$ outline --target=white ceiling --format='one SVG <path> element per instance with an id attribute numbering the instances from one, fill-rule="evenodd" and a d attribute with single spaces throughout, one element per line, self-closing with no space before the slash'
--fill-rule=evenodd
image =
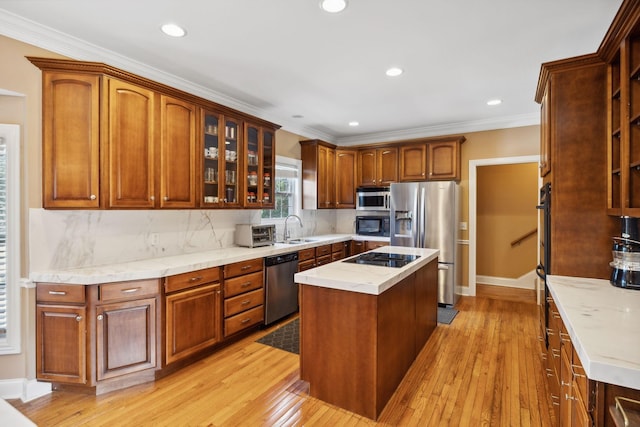
<path id="1" fill-rule="evenodd" d="M 329 14 L 319 9 L 319 0 L 0 0 L 0 34 L 78 59 L 103 62 L 170 85 L 282 125 L 284 129 L 311 138 L 318 138 L 344 145 L 538 124 L 539 110 L 534 98 L 540 63 L 596 52 L 622 0 L 349 0 L 348 8 L 340 14 Z M 161 23 L 176 22 L 189 32 L 185 38 L 172 39 L 159 32 Z M 403 76 L 391 79 L 383 72 L 392 65 L 405 69 Z M 488 108 L 486 101 L 495 97 L 504 100 L 502 105 Z M 361 124 L 355 128 L 347 126 L 353 119 Z"/>

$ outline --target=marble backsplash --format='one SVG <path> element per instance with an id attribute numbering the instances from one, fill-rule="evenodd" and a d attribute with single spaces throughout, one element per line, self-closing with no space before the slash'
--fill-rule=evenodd
<path id="1" fill-rule="evenodd" d="M 230 247 L 234 246 L 235 224 L 262 222 L 260 210 L 96 210 L 60 210 L 30 209 L 29 228 L 29 271 L 59 270 L 126 262 Z M 353 233 L 354 211 L 314 210 L 303 210 L 301 216 L 304 227 L 300 227 L 297 221 L 288 221 L 292 237 L 303 237 L 315 235 L 339 233 Z M 266 221 L 275 224 L 277 237 L 282 238 L 283 224 L 276 221 Z"/>

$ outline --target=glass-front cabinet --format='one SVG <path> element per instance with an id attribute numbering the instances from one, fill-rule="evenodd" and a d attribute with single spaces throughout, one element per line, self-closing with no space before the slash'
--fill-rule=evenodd
<path id="1" fill-rule="evenodd" d="M 239 184 L 240 163 L 239 142 L 241 138 L 241 128 L 238 120 L 210 112 L 204 111 L 203 116 L 204 148 L 203 159 L 202 194 L 201 207 L 238 207 L 240 203 Z"/>
<path id="2" fill-rule="evenodd" d="M 274 149 L 275 135 L 273 131 L 249 123 L 245 123 L 245 141 L 246 139 L 244 166 L 245 164 L 244 182 L 244 207 L 269 208 L 274 206 L 274 195 L 273 191 L 274 185 L 275 159 L 275 153 Z"/>

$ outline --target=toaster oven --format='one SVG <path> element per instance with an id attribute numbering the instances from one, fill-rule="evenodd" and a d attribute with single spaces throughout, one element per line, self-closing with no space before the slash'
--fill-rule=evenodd
<path id="1" fill-rule="evenodd" d="M 253 247 L 267 246 L 275 243 L 275 225 L 271 224 L 260 225 L 252 224 L 237 224 L 235 231 L 235 243 L 239 246 L 254 248 Z"/>

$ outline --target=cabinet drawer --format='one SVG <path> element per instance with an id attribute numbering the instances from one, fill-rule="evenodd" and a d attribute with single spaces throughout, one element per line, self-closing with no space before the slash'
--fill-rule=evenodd
<path id="1" fill-rule="evenodd" d="M 224 266 L 224 277 L 229 278 L 238 276 L 258 271 L 262 271 L 263 267 L 263 259 L 259 258 L 241 262 L 230 264 Z"/>
<path id="2" fill-rule="evenodd" d="M 263 287 L 263 275 L 262 270 L 258 272 L 230 279 L 225 280 L 224 285 L 224 293 L 225 299 L 242 293 L 261 288 Z"/>
<path id="3" fill-rule="evenodd" d="M 317 257 L 316 262 L 316 266 L 319 266 L 333 262 L 332 261 L 330 252 L 328 255 Z"/>
<path id="4" fill-rule="evenodd" d="M 583 402 L 589 402 L 588 396 L 589 380 L 579 358 L 576 351 L 574 346 L 572 350 L 573 355 L 572 358 L 573 362 L 571 368 L 573 375 L 574 380 Z"/>
<path id="5" fill-rule="evenodd" d="M 316 248 L 316 257 L 320 257 L 331 253 L 331 245 L 325 245 L 317 247 Z"/>
<path id="6" fill-rule="evenodd" d="M 315 248 L 307 248 L 309 249 L 304 249 L 299 251 L 298 256 L 299 254 L 299 263 L 303 261 L 309 260 L 315 258 Z"/>
<path id="7" fill-rule="evenodd" d="M 85 303 L 85 285 L 73 285 L 46 283 L 38 283 L 36 290 L 36 298 L 38 302 L 54 302 L 77 303 Z"/>
<path id="8" fill-rule="evenodd" d="M 349 242 L 339 242 L 337 243 L 333 243 L 331 246 L 331 248 L 332 252 L 336 252 L 343 251 L 349 246 Z"/>
<path id="9" fill-rule="evenodd" d="M 225 317 L 229 317 L 260 305 L 264 304 L 264 289 L 259 289 L 254 291 L 249 292 L 230 298 L 225 299 L 224 304 L 224 312 Z"/>
<path id="10" fill-rule="evenodd" d="M 228 318 L 224 320 L 225 326 L 225 338 L 242 330 L 261 323 L 264 321 L 264 306 L 261 306 L 251 309 L 234 316 Z"/>
<path id="11" fill-rule="evenodd" d="M 114 283 L 99 285 L 99 290 L 100 300 L 104 302 L 127 299 L 136 299 L 143 296 L 156 296 L 159 292 L 160 279 L 150 279 L 152 280 L 131 281 Z"/>
<path id="12" fill-rule="evenodd" d="M 181 274 L 170 276 L 165 279 L 165 292 L 169 293 L 207 283 L 218 282 L 220 279 L 220 270 L 219 266 L 214 268 L 209 268 Z"/>
<path id="13" fill-rule="evenodd" d="M 315 258 L 307 260 L 298 263 L 298 271 L 304 271 L 315 267 L 316 266 L 316 262 Z"/>

